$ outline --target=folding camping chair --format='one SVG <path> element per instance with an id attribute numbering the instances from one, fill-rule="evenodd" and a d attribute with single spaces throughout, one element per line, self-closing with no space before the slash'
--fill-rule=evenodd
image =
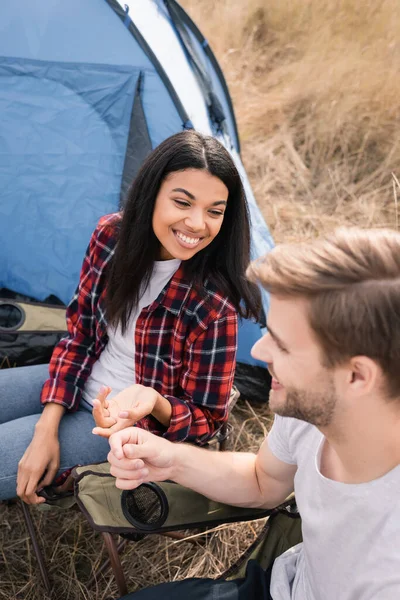
<path id="1" fill-rule="evenodd" d="M 117 546 L 112 535 L 108 530 L 102 531 L 105 544 L 110 558 L 98 569 L 97 576 L 111 565 L 113 569 L 119 589 L 124 590 L 126 586 L 120 566 L 119 553 L 128 541 L 127 537 Z M 29 507 L 22 502 L 21 503 L 24 518 L 38 564 L 43 584 L 49 594 L 52 588 L 45 559 L 42 553 Z M 73 477 L 70 477 L 70 488 L 62 495 L 55 493 L 51 487 L 46 488 L 47 502 L 36 508 L 40 510 L 63 509 L 67 510 L 80 508 L 74 489 Z M 221 451 L 226 449 L 229 437 L 233 428 L 231 423 L 227 421 L 206 446 Z M 230 415 L 240 395 L 238 389 L 233 386 L 228 403 L 228 411 Z M 166 530 L 158 533 L 177 539 L 183 539 L 184 535 L 175 530 Z M 142 530 L 136 532 L 130 531 L 130 540 L 134 541 L 153 531 Z M 101 502 L 102 489 L 93 491 L 95 501 Z M 81 467 L 74 470 L 77 478 L 81 468 L 85 471 L 97 468 L 96 464 L 89 467 Z M 113 478 L 108 474 L 110 483 L 114 486 Z M 88 586 L 95 580 L 94 576 Z M 103 468 L 108 464 L 104 463 Z"/>
<path id="2" fill-rule="evenodd" d="M 177 531 L 213 527 L 221 524 L 253 520 L 265 517 L 269 517 L 257 538 L 241 557 L 220 578 L 229 579 L 244 576 L 249 559 L 255 560 L 266 570 L 274 559 L 286 550 L 301 541 L 301 523 L 293 495 L 286 502 L 272 510 L 234 507 L 212 501 L 197 493 L 173 482 L 145 483 L 134 490 L 124 491 L 116 489 L 114 477 L 109 473 L 109 463 L 102 463 L 73 469 L 74 487 L 74 501 L 94 530 L 102 532 L 110 557 L 94 576 L 95 580 L 100 571 L 111 565 L 120 595 L 128 594 L 127 586 L 119 554 L 122 547 L 130 540 L 135 541 L 138 536 L 156 534 L 181 539 L 186 538 Z M 46 587 L 50 591 L 47 573 L 42 557 L 37 555 Z M 117 533 L 124 540 L 118 546 L 114 537 Z"/>
<path id="3" fill-rule="evenodd" d="M 293 496 L 281 505 L 273 509 L 262 509 L 235 507 L 213 501 L 200 494 L 173 482 L 146 483 L 133 490 L 125 491 L 118 490 L 115 486 L 114 478 L 109 474 L 109 463 L 104 463 L 74 469 L 76 503 L 92 527 L 106 535 L 111 564 L 121 597 L 127 593 L 127 587 L 117 547 L 113 535 L 117 534 L 127 539 L 142 534 L 158 534 L 176 537 L 176 531 L 214 527 L 221 524 L 253 520 L 265 517 L 270 517 L 258 537 L 243 555 L 221 577 L 227 579 L 244 576 L 247 563 L 250 559 L 256 560 L 265 570 L 275 558 L 294 545 L 302 541 L 300 516 Z"/>

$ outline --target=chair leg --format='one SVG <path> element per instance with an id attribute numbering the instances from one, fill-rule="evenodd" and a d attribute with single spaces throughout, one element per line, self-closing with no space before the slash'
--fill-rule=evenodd
<path id="1" fill-rule="evenodd" d="M 220 451 L 226 451 L 227 447 L 227 439 L 223 439 L 220 443 L 219 448 Z"/>
<path id="2" fill-rule="evenodd" d="M 220 431 L 221 438 L 222 438 L 220 442 L 219 443 L 219 451 L 225 451 L 227 447 L 228 427 L 227 423 L 225 423 L 222 427 Z"/>
<path id="3" fill-rule="evenodd" d="M 51 590 L 51 586 L 50 581 L 48 575 L 47 567 L 42 553 L 40 547 L 37 537 L 34 525 L 28 506 L 22 501 L 19 503 L 21 504 L 24 518 L 30 537 L 33 547 L 36 558 L 37 559 L 43 583 L 48 594 L 50 594 Z"/>
<path id="4" fill-rule="evenodd" d="M 227 422 L 226 422 L 221 429 L 219 433 L 219 451 L 223 451 L 227 450 L 228 446 L 228 440 L 232 433 L 233 427 L 231 423 Z"/>
<path id="5" fill-rule="evenodd" d="M 116 543 L 112 535 L 107 532 L 103 532 L 102 534 L 108 551 L 112 568 L 114 575 L 118 588 L 120 595 L 123 596 L 127 594 L 127 587 Z"/>
<path id="6" fill-rule="evenodd" d="M 111 566 L 111 560 L 109 556 L 99 567 L 86 585 L 90 589 L 94 584 L 97 580 L 99 576 L 106 572 Z M 128 543 L 129 540 L 124 539 L 118 544 L 117 549 L 118 555 L 120 554 Z"/>

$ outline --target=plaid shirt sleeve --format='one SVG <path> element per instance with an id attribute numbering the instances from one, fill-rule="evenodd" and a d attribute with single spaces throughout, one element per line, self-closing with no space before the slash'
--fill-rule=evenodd
<path id="1" fill-rule="evenodd" d="M 191 341 L 189 336 L 180 383 L 185 395 L 181 398 L 165 395 L 172 407 L 172 413 L 170 425 L 162 435 L 172 441 L 180 442 L 184 441 L 200 444 L 207 442 L 228 418 L 227 406 L 233 382 L 236 363 L 237 337 L 237 313 L 233 310 L 229 310 L 221 316 L 209 323 L 207 329 Z M 157 423 L 154 418 L 150 418 L 153 424 Z"/>
<path id="2" fill-rule="evenodd" d="M 50 377 L 44 384 L 41 395 L 41 403 L 44 404 L 53 402 L 62 405 L 69 411 L 77 410 L 84 385 L 95 360 L 96 321 L 93 306 L 93 294 L 97 275 L 102 266 L 102 255 L 107 247 L 107 234 L 105 229 L 99 226 L 92 235 L 82 266 L 78 287 L 66 311 L 68 335 L 61 340 L 55 348 L 50 361 L 49 370 Z"/>

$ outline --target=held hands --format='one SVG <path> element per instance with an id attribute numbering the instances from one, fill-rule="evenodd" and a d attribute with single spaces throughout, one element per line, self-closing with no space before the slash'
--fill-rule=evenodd
<path id="1" fill-rule="evenodd" d="M 114 433 L 131 426 L 144 417 L 152 413 L 156 406 L 159 394 L 152 388 L 136 384 L 125 389 L 111 399 L 107 400 L 107 397 L 112 389 L 106 386 L 102 386 L 97 398 L 93 402 L 93 415 L 96 425 L 92 432 L 103 437 L 108 438 Z"/>
<path id="2" fill-rule="evenodd" d="M 134 489 L 144 482 L 153 481 L 161 481 L 173 478 L 176 448 L 178 446 L 143 429 L 130 427 L 114 434 L 110 438 L 110 451 L 107 458 L 111 466 L 110 472 L 116 479 L 116 486 L 120 489 Z"/>

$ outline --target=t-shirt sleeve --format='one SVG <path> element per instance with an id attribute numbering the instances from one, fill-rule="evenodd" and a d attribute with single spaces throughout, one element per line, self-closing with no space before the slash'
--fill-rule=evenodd
<path id="1" fill-rule="evenodd" d="M 291 427 L 293 419 L 286 417 L 275 415 L 273 425 L 268 435 L 268 446 L 272 453 L 280 460 L 288 464 L 295 465 L 297 462 L 291 449 Z"/>

